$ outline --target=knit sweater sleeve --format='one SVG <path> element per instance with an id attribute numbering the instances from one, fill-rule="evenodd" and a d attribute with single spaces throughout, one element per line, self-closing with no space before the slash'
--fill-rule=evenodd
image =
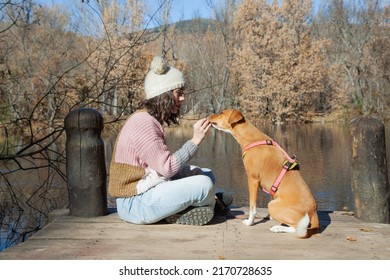
<path id="1" fill-rule="evenodd" d="M 171 178 L 194 156 L 197 150 L 197 146 L 191 141 L 187 141 L 179 150 L 172 154 L 166 145 L 164 132 L 161 124 L 146 112 L 141 112 L 135 114 L 130 118 L 122 129 L 115 156 L 117 161 L 131 164 L 155 170 L 161 175 L 167 178 Z"/>
<path id="2" fill-rule="evenodd" d="M 173 154 L 169 151 L 167 147 L 165 142 L 165 138 L 156 137 L 159 133 L 148 143 L 145 143 L 144 149 L 140 151 L 140 157 L 145 164 L 150 168 L 156 171 L 161 175 L 167 178 L 171 178 L 173 176 L 190 160 L 197 150 L 197 146 L 191 141 L 187 141 L 178 151 Z"/>
<path id="3" fill-rule="evenodd" d="M 195 143 L 190 140 L 188 140 L 181 148 L 174 153 L 174 156 L 179 162 L 180 167 L 183 167 L 195 154 L 197 150 L 197 147 Z"/>

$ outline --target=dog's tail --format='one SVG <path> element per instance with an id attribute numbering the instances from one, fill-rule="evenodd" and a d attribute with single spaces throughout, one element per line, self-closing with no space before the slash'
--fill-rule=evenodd
<path id="1" fill-rule="evenodd" d="M 296 234 L 298 238 L 303 238 L 307 237 L 307 229 L 310 223 L 310 218 L 307 212 L 306 212 L 304 216 L 298 223 L 296 227 Z"/>
<path id="2" fill-rule="evenodd" d="M 310 218 L 308 213 L 306 212 L 305 214 L 298 223 L 296 227 L 296 234 L 298 238 L 308 238 L 317 233 L 320 227 L 318 216 L 317 214 L 311 216 L 311 218 Z"/>

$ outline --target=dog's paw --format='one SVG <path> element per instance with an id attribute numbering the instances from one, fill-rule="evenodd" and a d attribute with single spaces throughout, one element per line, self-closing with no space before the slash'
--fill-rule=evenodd
<path id="1" fill-rule="evenodd" d="M 244 225 L 248 226 L 252 226 L 253 225 L 253 221 L 252 221 L 249 219 L 245 219 L 243 222 Z"/>
<path id="2" fill-rule="evenodd" d="M 279 225 L 275 225 L 270 228 L 270 231 L 276 233 L 288 233 L 295 232 L 295 228 L 293 227 Z"/>

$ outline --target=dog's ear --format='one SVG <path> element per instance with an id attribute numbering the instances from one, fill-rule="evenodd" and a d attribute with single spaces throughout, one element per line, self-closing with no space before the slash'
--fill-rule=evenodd
<path id="1" fill-rule="evenodd" d="M 238 123 L 244 120 L 244 117 L 240 111 L 236 110 L 232 110 L 232 111 L 228 119 L 228 123 L 233 126 Z"/>

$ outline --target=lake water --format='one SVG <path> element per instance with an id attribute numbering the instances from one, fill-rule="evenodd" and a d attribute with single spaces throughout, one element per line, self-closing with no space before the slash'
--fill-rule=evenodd
<path id="1" fill-rule="evenodd" d="M 316 200 L 320 211 L 328 211 L 343 210 L 354 211 L 354 206 L 351 185 L 351 163 L 350 132 L 348 124 L 290 124 L 286 125 L 267 125 L 258 127 L 276 141 L 291 155 L 295 154 L 300 164 L 301 173 L 311 189 Z M 28 170 L 12 173 L 7 179 L 12 183 L 12 187 L 0 176 L 0 223 L 0 251 L 27 238 L 45 225 L 48 213 L 57 208 L 67 207 L 67 189 L 63 179 L 56 175 L 55 170 L 42 170 Z M 191 164 L 210 168 L 215 172 L 217 189 L 234 194 L 234 206 L 248 206 L 247 180 L 241 157 L 241 150 L 234 138 L 230 135 L 212 128 L 192 160 Z M 186 128 L 166 128 L 167 144 L 173 152 L 182 146 L 184 142 L 192 137 L 192 127 Z M 105 139 L 106 148 L 107 168 L 109 163 L 115 136 Z M 270 197 L 259 190 L 258 207 L 266 207 Z M 390 155 L 390 126 L 386 125 L 387 155 Z M 16 204 L 14 200 L 4 204 L 10 189 L 18 200 Z M 0 162 L 0 169 L 5 170 L 5 163 Z M 19 217 L 13 220 L 12 216 Z M 390 167 L 389 156 L 387 160 Z"/>
<path id="2" fill-rule="evenodd" d="M 351 138 L 348 124 L 290 124 L 286 125 L 264 126 L 259 128 L 282 146 L 285 151 L 291 155 L 296 154 L 300 167 L 300 171 L 317 201 L 319 210 L 324 211 L 346 210 L 353 211 L 354 207 L 351 185 Z M 241 157 L 241 148 L 232 136 L 223 132 L 212 129 L 200 147 L 191 163 L 202 167 L 207 167 L 213 170 L 216 176 L 216 184 L 219 189 L 232 193 L 236 206 L 248 206 L 248 200 L 247 179 Z M 192 137 L 192 128 L 180 129 L 167 129 L 168 145 L 172 150 L 176 150 L 188 139 Z M 258 207 L 266 207 L 270 196 L 260 191 L 258 198 Z M 387 150 L 389 150 L 389 135 L 387 135 Z"/>

